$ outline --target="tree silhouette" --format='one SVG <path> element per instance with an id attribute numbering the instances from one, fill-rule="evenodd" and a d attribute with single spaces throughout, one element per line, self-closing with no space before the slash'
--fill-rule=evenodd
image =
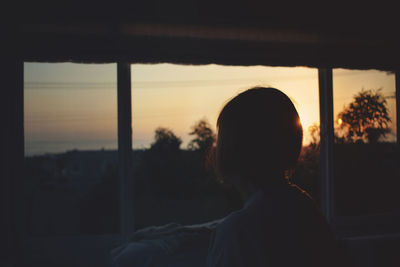
<path id="1" fill-rule="evenodd" d="M 182 151 L 180 147 L 182 140 L 174 134 L 172 130 L 162 127 L 158 127 L 155 131 L 154 141 L 151 145 L 150 149 L 145 150 L 141 158 L 140 167 L 136 171 L 138 176 L 143 176 L 144 179 L 139 179 L 142 186 L 141 192 L 136 192 L 139 194 L 150 191 L 159 195 L 177 194 L 184 188 L 185 176 L 183 173 L 182 162 Z"/>
<path id="2" fill-rule="evenodd" d="M 312 124 L 312 125 L 308 127 L 308 130 L 311 138 L 310 147 L 314 149 L 318 149 L 320 144 L 320 128 L 319 124 L 315 123 Z"/>
<path id="3" fill-rule="evenodd" d="M 211 127 L 211 126 L 206 119 L 200 119 L 196 124 L 192 126 L 192 130 L 189 134 L 194 136 L 194 139 L 191 140 L 188 145 L 188 149 L 191 150 L 196 150 L 203 154 L 205 154 L 208 150 L 213 144 L 216 138 L 216 137 Z"/>
<path id="4" fill-rule="evenodd" d="M 359 93 L 354 96 L 353 102 L 346 106 L 343 111 L 338 114 L 339 127 L 344 132 L 343 137 L 349 142 L 362 142 L 366 140 L 370 143 L 376 143 L 381 136 L 385 136 L 390 130 L 388 124 L 391 120 L 388 115 L 387 104 L 386 100 L 382 94 L 381 89 L 375 90 L 366 90 L 362 89 Z"/>
<path id="5" fill-rule="evenodd" d="M 168 152 L 178 151 L 182 142 L 182 140 L 173 133 L 170 129 L 162 127 L 158 127 L 155 131 L 155 140 L 153 144 L 152 142 L 150 149 L 154 151 L 170 151 Z"/>

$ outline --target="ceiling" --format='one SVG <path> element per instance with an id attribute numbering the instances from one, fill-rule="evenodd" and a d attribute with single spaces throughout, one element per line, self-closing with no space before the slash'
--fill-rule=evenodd
<path id="1" fill-rule="evenodd" d="M 27 6 L 13 17 L 11 34 L 12 48 L 16 55 L 26 61 L 38 61 L 57 62 L 64 61 L 100 63 L 121 61 L 136 63 L 155 63 L 166 62 L 186 64 L 260 65 L 285 66 L 336 67 L 364 69 L 372 68 L 390 70 L 399 70 L 400 62 L 397 10 L 393 7 L 375 3 L 359 5 L 328 2 L 313 4 L 282 2 L 272 4 L 266 1 L 219 1 L 175 0 L 169 1 L 150 0 L 146 1 L 132 1 L 127 5 L 122 6 L 112 2 L 105 4 L 85 2 L 75 5 L 63 1 L 55 3 L 51 6 L 40 6 L 36 3 Z"/>

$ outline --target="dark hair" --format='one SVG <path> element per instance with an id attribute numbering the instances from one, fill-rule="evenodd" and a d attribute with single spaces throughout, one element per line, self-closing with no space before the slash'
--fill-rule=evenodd
<path id="1" fill-rule="evenodd" d="M 285 171 L 292 170 L 296 164 L 301 150 L 303 134 L 299 116 L 290 98 L 280 91 L 274 88 L 255 87 L 241 93 L 229 101 L 222 110 L 217 121 L 218 134 L 214 157 L 215 169 L 220 180 L 230 183 L 237 177 L 258 187 L 267 186 L 284 182 Z"/>

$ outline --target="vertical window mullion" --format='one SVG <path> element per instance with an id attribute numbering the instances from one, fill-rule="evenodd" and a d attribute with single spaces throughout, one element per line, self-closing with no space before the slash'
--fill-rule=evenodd
<path id="1" fill-rule="evenodd" d="M 331 223 L 334 215 L 334 194 L 333 187 L 334 183 L 333 170 L 333 145 L 334 141 L 333 96 L 332 68 L 323 68 L 318 70 L 319 80 L 320 117 L 320 138 L 321 176 L 321 209 L 328 222 Z"/>
<path id="2" fill-rule="evenodd" d="M 396 91 L 395 89 L 396 107 L 396 133 L 397 131 L 396 140 L 397 146 L 400 147 L 400 106 L 400 72 L 396 72 L 395 75 L 395 85 Z"/>
<path id="3" fill-rule="evenodd" d="M 118 160 L 119 172 L 120 218 L 120 231 L 125 240 L 134 229 L 133 214 L 133 187 L 132 164 L 132 136 L 131 113 L 131 75 L 130 64 L 118 62 L 117 65 L 117 94 L 118 102 L 117 101 L 118 108 Z"/>

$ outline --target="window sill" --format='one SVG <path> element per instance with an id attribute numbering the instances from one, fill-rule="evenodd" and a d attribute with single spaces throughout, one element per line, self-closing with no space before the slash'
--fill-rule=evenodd
<path id="1" fill-rule="evenodd" d="M 370 239 L 395 237 L 400 238 L 400 212 L 393 212 L 391 213 L 387 213 L 370 215 L 360 216 L 337 216 L 334 218 L 333 227 L 339 239 L 363 239 L 370 238 Z"/>

